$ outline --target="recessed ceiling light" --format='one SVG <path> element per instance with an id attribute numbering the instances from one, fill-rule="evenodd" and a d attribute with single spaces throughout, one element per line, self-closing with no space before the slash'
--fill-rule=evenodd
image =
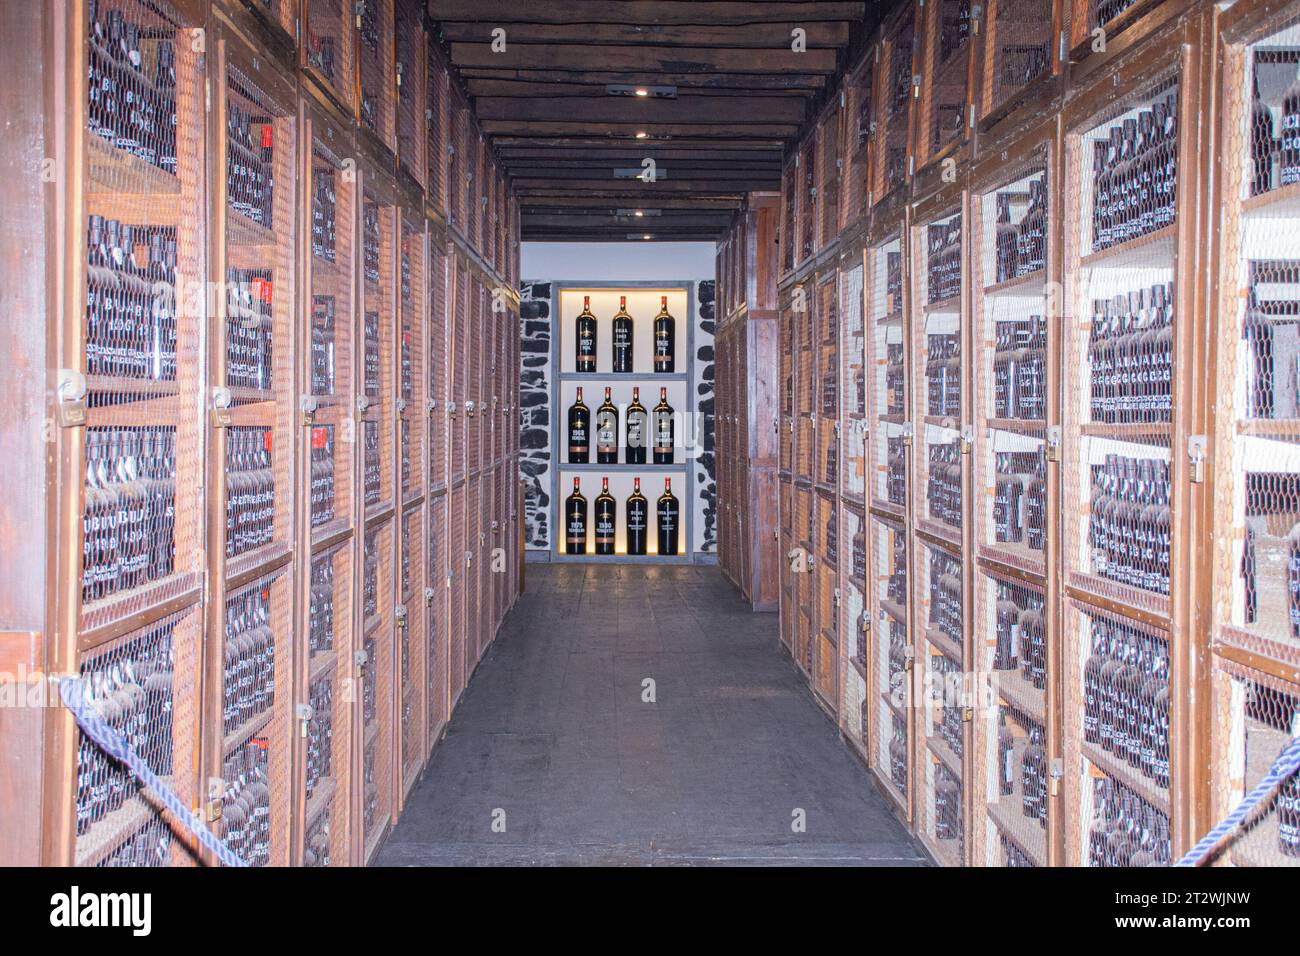
<path id="1" fill-rule="evenodd" d="M 635 135 L 635 139 L 647 139 L 649 134 L 645 131 L 638 131 Z"/>
<path id="2" fill-rule="evenodd" d="M 634 91 L 634 95 L 638 97 L 645 97 L 649 96 L 649 91 L 644 88 L 638 88 Z"/>
<path id="3" fill-rule="evenodd" d="M 642 210 L 636 210 L 633 214 L 637 217 L 643 217 L 644 214 Z"/>
<path id="4" fill-rule="evenodd" d="M 641 85 L 619 84 L 606 84 L 607 95 L 618 96 L 627 96 L 639 98 L 677 98 L 678 88 L 674 85 Z"/>

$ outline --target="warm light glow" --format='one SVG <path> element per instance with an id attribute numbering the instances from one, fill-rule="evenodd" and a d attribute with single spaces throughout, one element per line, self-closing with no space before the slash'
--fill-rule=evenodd
<path id="1" fill-rule="evenodd" d="M 638 217 L 642 217 L 644 214 L 642 210 L 637 210 L 634 212 L 634 216 Z"/>
<path id="2" fill-rule="evenodd" d="M 642 240 L 649 240 L 653 237 L 652 236 L 651 234 L 644 234 L 642 238 L 644 239 Z"/>
<path id="3" fill-rule="evenodd" d="M 645 97 L 649 95 L 649 91 L 644 88 L 637 88 L 634 92 L 637 97 Z"/>
<path id="4" fill-rule="evenodd" d="M 639 131 L 635 134 L 635 138 L 640 139 L 647 139 L 649 134 L 645 131 Z"/>

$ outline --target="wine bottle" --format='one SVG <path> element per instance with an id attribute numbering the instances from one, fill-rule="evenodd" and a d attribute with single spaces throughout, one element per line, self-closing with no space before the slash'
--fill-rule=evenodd
<path id="1" fill-rule="evenodd" d="M 639 388 L 634 386 L 632 402 L 627 408 L 625 425 L 626 431 L 626 462 L 630 464 L 644 464 L 646 460 L 646 449 L 649 434 L 648 421 L 648 412 L 639 400 Z"/>
<path id="2" fill-rule="evenodd" d="M 616 521 L 616 503 L 609 491 L 609 477 L 602 477 L 602 491 L 594 501 L 594 519 L 595 553 L 599 555 L 613 555 L 615 551 Z"/>
<path id="3" fill-rule="evenodd" d="M 654 408 L 654 437 L 653 464 L 672 464 L 674 460 L 674 438 L 673 409 L 668 403 L 666 397 L 667 387 L 661 387 L 661 399 Z"/>
<path id="4" fill-rule="evenodd" d="M 576 321 L 576 345 L 575 370 L 579 373 L 596 373 L 597 319 L 590 310 L 590 296 L 584 296 L 584 306 Z"/>
<path id="5" fill-rule="evenodd" d="M 588 504 L 580 489 L 580 478 L 575 475 L 573 492 L 565 501 L 566 533 L 566 553 L 573 555 L 586 554 L 588 511 Z"/>
<path id="6" fill-rule="evenodd" d="M 568 413 L 568 421 L 569 463 L 589 463 L 590 447 L 590 411 L 583 401 L 582 387 L 578 386 L 575 401 L 570 407 Z"/>
<path id="7" fill-rule="evenodd" d="M 667 306 L 668 296 L 661 296 L 661 309 L 654 319 L 654 372 L 659 373 L 673 373 L 675 369 L 675 319 L 668 311 Z"/>
<path id="8" fill-rule="evenodd" d="M 627 555 L 643 556 L 647 553 L 648 502 L 640 490 L 640 477 L 634 479 L 634 488 L 625 505 L 626 517 L 625 525 Z"/>
<path id="9" fill-rule="evenodd" d="M 613 369 L 614 373 L 631 373 L 633 369 L 633 319 L 626 310 L 626 296 L 621 296 L 619 308 L 612 321 Z"/>
<path id="10" fill-rule="evenodd" d="M 618 460 L 618 411 L 611 399 L 611 388 L 606 386 L 604 400 L 596 412 L 596 430 L 597 446 L 596 459 L 598 464 L 615 464 Z"/>
<path id="11" fill-rule="evenodd" d="M 671 477 L 665 477 L 665 491 L 657 501 L 658 555 L 678 555 L 679 523 L 679 501 L 671 492 Z"/>

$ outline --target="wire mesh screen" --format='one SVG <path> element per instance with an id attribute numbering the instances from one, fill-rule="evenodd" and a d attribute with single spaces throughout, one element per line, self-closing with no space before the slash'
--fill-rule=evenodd
<path id="1" fill-rule="evenodd" d="M 1300 686 L 1218 657 L 1213 669 L 1212 690 L 1214 697 L 1212 737 L 1212 815 L 1216 820 L 1226 816 L 1267 773 L 1279 752 L 1300 734 Z M 1215 862 L 1244 866 L 1300 866 L 1300 774 L 1292 774 L 1217 849 Z"/>
<path id="2" fill-rule="evenodd" d="M 872 440 L 872 476 L 869 494 L 873 504 L 902 514 L 907 504 L 907 457 L 912 435 L 907 386 L 905 329 L 903 308 L 902 241 L 896 238 L 869 250 L 867 261 L 867 344 L 871 373 L 871 417 L 874 421 Z"/>
<path id="3" fill-rule="evenodd" d="M 426 651 L 428 746 L 432 747 L 448 716 L 448 689 L 450 654 L 448 620 L 450 591 L 447 578 L 447 555 L 448 541 L 446 496 L 440 496 L 432 501 L 430 508 L 426 588 L 425 594 L 427 647 Z"/>
<path id="4" fill-rule="evenodd" d="M 921 440 L 918 447 L 919 487 L 925 491 L 925 503 L 918 516 L 919 525 L 959 546 L 966 510 L 964 491 L 965 457 L 963 450 L 963 328 L 961 314 L 963 243 L 963 217 L 959 211 L 914 229 L 916 258 L 926 268 L 914 270 L 915 301 L 919 306 L 913 341 L 917 376 L 917 402 L 924 410 L 919 429 Z"/>
<path id="5" fill-rule="evenodd" d="M 437 38 L 430 34 L 426 51 L 428 64 L 425 121 L 427 140 L 428 199 L 436 209 L 444 211 L 448 209 L 446 194 L 453 142 L 450 132 L 449 96 L 447 72 L 441 56 L 437 51 Z"/>
<path id="6" fill-rule="evenodd" d="M 840 443 L 840 326 L 838 273 L 833 271 L 820 279 L 817 286 L 818 302 L 817 314 L 817 375 L 814 413 L 817 417 L 814 450 L 813 474 L 817 483 L 832 489 L 838 486 L 840 474 Z"/>
<path id="7" fill-rule="evenodd" d="M 429 79 L 426 75 L 426 39 L 423 26 L 424 4 L 419 0 L 395 0 L 394 9 L 395 36 L 394 53 L 394 67 L 396 91 L 396 143 L 399 162 L 421 188 L 426 187 L 429 146 L 427 142 L 429 123 L 425 120 Z"/>
<path id="8" fill-rule="evenodd" d="M 231 592 L 225 597 L 221 692 L 223 738 L 223 830 L 228 835 L 234 826 L 247 847 L 250 864 L 284 866 L 289 862 L 289 808 L 293 791 L 290 773 L 290 759 L 293 649 L 292 592 L 289 576 L 276 571 Z M 226 820 L 224 807 L 235 807 L 236 813 Z"/>
<path id="9" fill-rule="evenodd" d="M 823 248 L 835 239 L 839 231 L 840 221 L 842 146 L 841 142 L 843 109 L 839 105 L 839 99 L 833 99 L 831 108 L 820 124 L 817 139 L 819 238 L 819 248 Z"/>
<path id="10" fill-rule="evenodd" d="M 972 30 L 972 0 L 937 0 L 925 11 L 926 33 L 923 56 L 921 97 L 916 117 L 918 133 L 918 165 L 924 165 L 951 143 L 964 139 L 968 127 L 967 106 L 969 66 Z"/>
<path id="11" fill-rule="evenodd" d="M 878 202 L 893 190 L 906 182 L 910 174 L 909 157 L 911 102 L 914 95 L 913 52 L 915 29 L 915 13 L 910 7 L 905 9 L 904 18 L 881 44 L 877 76 L 879 76 L 877 142 L 873 160 L 874 174 L 873 202 Z"/>
<path id="12" fill-rule="evenodd" d="M 306 865 L 346 865 L 349 861 L 347 816 L 348 804 L 350 738 L 355 690 L 350 674 L 353 626 L 353 561 L 350 541 L 328 549 L 312 557 L 308 594 L 308 623 L 307 702 L 313 710 L 307 724 L 305 763 L 306 830 L 304 858 Z"/>
<path id="13" fill-rule="evenodd" d="M 401 535 L 400 602 L 406 609 L 405 624 L 399 628 L 399 659 L 403 781 L 408 790 L 422 766 L 427 750 L 424 739 L 427 722 L 424 712 L 428 684 L 425 671 L 427 664 L 427 616 L 423 613 L 425 588 L 425 509 L 423 503 L 406 510 L 402 517 Z"/>
<path id="14" fill-rule="evenodd" d="M 178 282 L 202 273 L 202 199 L 205 187 L 202 59 L 190 49 L 187 24 L 171 4 L 146 5 L 135 0 L 86 4 L 87 89 L 84 183 L 84 351 L 87 393 L 82 539 L 82 594 L 79 626 L 84 632 L 188 591 L 199 583 L 199 532 L 197 493 L 183 488 L 178 502 L 174 477 L 179 468 L 189 474 L 199 467 L 199 435 L 194 416 L 184 414 L 183 398 L 199 389 L 199 346 L 206 318 L 204 301 L 195 301 Z"/>
<path id="15" fill-rule="evenodd" d="M 400 325 L 398 348 L 398 396 L 402 407 L 400 428 L 399 475 L 402 501 L 410 500 L 425 488 L 425 453 L 429 416 L 426 412 L 426 390 L 430 377 L 425 368 L 427 333 L 425 325 L 427 283 L 425 272 L 425 239 L 423 215 L 404 208 L 399 214 L 400 228 L 398 253 Z"/>
<path id="16" fill-rule="evenodd" d="M 1067 836 L 1067 851 L 1079 865 L 1110 866 L 1167 864 L 1169 860 L 1170 704 L 1170 661 L 1168 632 L 1076 604 L 1066 610 L 1064 681 L 1066 685 L 1065 729 L 1067 764 L 1067 804 L 1079 806 L 1078 831 Z"/>
<path id="17" fill-rule="evenodd" d="M 923 627 L 922 706 L 917 710 L 924 749 L 921 762 L 925 772 L 923 832 L 936 848 L 936 855 L 948 865 L 959 865 L 964 859 L 963 807 L 960 794 L 965 753 L 965 717 L 972 693 L 964 662 L 963 644 L 965 616 L 962 563 L 958 557 L 928 544 L 919 550 L 917 586 L 913 598 L 919 626 Z"/>
<path id="18" fill-rule="evenodd" d="M 908 630 L 908 540 L 905 527 L 873 517 L 871 536 L 875 621 L 872 631 L 872 701 L 876 718 L 870 722 L 873 759 L 887 790 L 906 808 L 908 802 L 911 742 L 907 717 L 912 705 L 910 689 L 913 652 Z"/>
<path id="19" fill-rule="evenodd" d="M 392 503 L 394 491 L 392 455 L 395 437 L 395 418 L 392 407 L 395 368 L 393 280 L 394 260 L 394 233 L 397 211 L 376 193 L 366 188 L 362 201 L 362 393 L 367 402 L 366 417 L 362 422 L 364 501 L 368 515 Z"/>
<path id="20" fill-rule="evenodd" d="M 868 678 L 871 661 L 871 620 L 866 577 L 869 548 L 869 539 L 866 516 L 855 506 L 841 508 L 841 523 L 845 537 L 845 557 L 841 575 L 843 583 L 840 616 L 840 655 L 843 660 L 843 678 L 839 710 L 849 739 L 867 756 L 870 752 L 868 729 L 872 719 Z"/>
<path id="21" fill-rule="evenodd" d="M 1046 743 L 1046 661 L 1049 636 L 1045 623 L 1045 597 L 1042 588 L 1021 581 L 982 573 L 977 579 L 973 636 L 976 668 L 987 679 L 987 691 L 976 710 L 976 747 L 974 773 L 983 807 L 982 862 L 989 866 L 1023 865 L 1044 866 L 1047 860 L 1048 785 Z"/>
<path id="22" fill-rule="evenodd" d="M 778 427 L 779 433 L 779 470 L 789 473 L 794 469 L 794 401 L 795 379 L 794 356 L 794 313 L 788 305 L 783 307 L 779 315 L 779 331 L 780 346 L 779 367 L 780 415 Z"/>
<path id="23" fill-rule="evenodd" d="M 1011 99 L 1051 73 L 1053 63 L 1052 38 L 1054 3 L 1050 0 L 989 0 L 985 26 L 985 55 L 978 67 L 982 72 L 983 78 L 980 116 L 986 116 L 1005 107 Z"/>
<path id="24" fill-rule="evenodd" d="M 846 499 L 865 504 L 866 492 L 867 383 L 866 332 L 864 321 L 864 269 L 861 265 L 841 273 L 840 291 L 843 317 L 839 363 L 840 407 L 842 415 L 842 436 L 840 444 L 843 449 L 840 488 Z"/>
<path id="25" fill-rule="evenodd" d="M 975 485 L 981 510 L 978 521 L 981 550 L 1010 565 L 1042 574 L 1048 532 L 1046 434 L 1048 378 L 1048 338 L 1045 273 L 1047 218 L 1046 170 L 1035 160 L 1015 171 L 1005 185 L 982 193 L 978 199 L 978 227 L 972 237 L 979 278 L 974 290 L 980 348 L 976 371 L 975 400 L 978 431 L 985 436 L 975 460 Z"/>
<path id="26" fill-rule="evenodd" d="M 793 269 L 795 262 L 797 188 L 799 169 L 792 159 L 784 168 L 782 178 L 781 229 L 781 272 L 785 273 Z"/>
<path id="27" fill-rule="evenodd" d="M 1066 173 L 1079 198 L 1078 221 L 1066 222 L 1066 257 L 1074 320 L 1066 321 L 1064 350 L 1066 443 L 1063 500 L 1066 519 L 1065 561 L 1071 583 L 1161 614 L 1168 612 L 1171 502 L 1175 311 L 1173 204 L 1176 185 L 1177 87 L 1171 79 L 1122 100 L 1070 147 Z M 1076 208 L 1067 200 L 1067 217 Z"/>
<path id="28" fill-rule="evenodd" d="M 818 189 L 819 170 L 817 162 L 816 135 L 810 134 L 797 154 L 798 246 L 796 256 L 797 262 L 803 262 L 812 256 L 817 249 L 818 236 L 817 221 L 819 204 Z"/>
<path id="29" fill-rule="evenodd" d="M 363 539 L 362 594 L 362 648 L 366 661 L 361 684 L 362 719 L 363 723 L 361 782 L 364 842 L 363 861 L 370 861 L 389 822 L 393 804 L 394 708 L 393 545 L 394 522 L 386 521 L 379 527 L 366 532 Z"/>
<path id="30" fill-rule="evenodd" d="M 82 654 L 80 669 L 87 704 L 124 739 L 140 757 L 184 799 L 193 799 L 196 756 L 193 742 L 197 726 L 197 689 L 192 682 L 199 640 L 199 614 L 193 609 L 174 614 Z M 191 864 L 194 843 L 183 828 L 173 826 L 154 796 L 142 788 L 130 770 L 78 731 L 75 773 L 76 828 L 75 861 L 78 866 L 160 866 Z"/>
<path id="31" fill-rule="evenodd" d="M 323 79 L 334 96 L 350 110 L 355 108 L 355 71 L 356 55 L 352 6 L 344 0 L 304 0 L 306 36 L 303 40 L 303 54 L 306 66 Z"/>
<path id="32" fill-rule="evenodd" d="M 1143 5 L 1146 0 L 1081 0 L 1086 3 L 1087 13 L 1086 20 L 1089 32 L 1097 28 L 1108 24 L 1130 9 Z"/>
<path id="33" fill-rule="evenodd" d="M 466 538 L 465 533 L 466 507 L 466 488 L 463 481 L 451 488 L 449 493 L 447 566 L 449 586 L 449 648 L 449 699 L 452 706 L 458 700 L 467 680 L 466 625 L 466 593 L 468 584 L 465 569 Z"/>
<path id="34" fill-rule="evenodd" d="M 875 64 L 874 56 L 869 54 L 860 67 L 850 74 L 846 82 L 843 153 L 845 160 L 841 170 L 840 206 L 844 225 L 849 226 L 865 218 L 869 210 L 872 140 L 876 130 L 875 93 L 873 68 Z"/>
<path id="35" fill-rule="evenodd" d="M 396 149 L 396 74 L 394 66 L 394 0 L 362 0 L 356 4 L 359 111 L 361 126 L 374 134 L 391 150 Z"/>
<path id="36" fill-rule="evenodd" d="M 1218 219 L 1222 254 L 1217 341 L 1221 369 L 1217 392 L 1219 458 L 1227 478 L 1216 483 L 1216 524 L 1230 530 L 1217 538 L 1216 563 L 1222 574 L 1215 601 L 1224 640 L 1292 666 L 1300 664 L 1300 336 L 1300 259 L 1293 258 L 1300 212 L 1294 198 L 1300 188 L 1300 155 L 1297 151 L 1300 110 L 1291 91 L 1300 59 L 1300 26 L 1293 20 L 1249 45 L 1229 48 L 1225 57 L 1223 171 L 1224 200 Z"/>
<path id="37" fill-rule="evenodd" d="M 447 410 L 449 417 L 450 440 L 449 445 L 450 453 L 449 472 L 453 482 L 464 475 L 466 466 L 466 427 L 463 415 L 463 403 L 468 398 L 470 374 L 468 367 L 467 343 L 470 332 L 469 310 L 472 302 L 469 271 L 463 259 L 456 254 L 454 278 L 454 307 L 449 317 L 448 356 L 450 391 Z"/>

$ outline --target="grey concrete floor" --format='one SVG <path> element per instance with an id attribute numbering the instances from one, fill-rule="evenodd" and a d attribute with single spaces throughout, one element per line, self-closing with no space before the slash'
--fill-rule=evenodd
<path id="1" fill-rule="evenodd" d="M 814 699 L 806 682 L 779 643 L 775 614 L 753 614 L 715 566 L 528 565 L 526 590 L 475 673 L 439 745 L 377 861 L 381 865 L 600 864 L 764 864 L 915 865 L 929 862 L 925 852 L 905 831 Z M 792 831 L 795 810 L 804 812 L 807 832 Z M 645 680 L 654 681 L 654 703 L 642 702 Z"/>

